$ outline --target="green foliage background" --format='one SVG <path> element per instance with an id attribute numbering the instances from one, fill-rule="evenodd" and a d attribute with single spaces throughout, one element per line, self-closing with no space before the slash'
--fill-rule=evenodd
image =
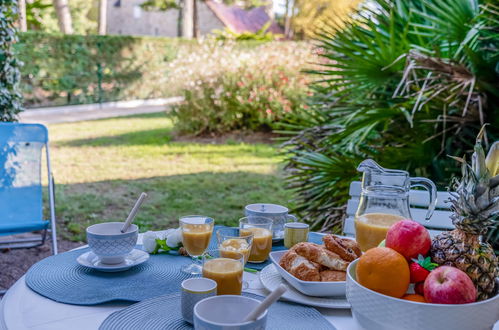
<path id="1" fill-rule="evenodd" d="M 0 4 L 0 121 L 16 121 L 16 116 L 22 109 L 22 97 L 18 90 L 18 86 L 20 78 L 19 68 L 22 64 L 16 57 L 12 46 L 17 40 L 16 30 L 14 25 L 17 18 L 17 0 L 3 0 Z"/>
<path id="2" fill-rule="evenodd" d="M 22 88 L 26 106 L 78 104 L 131 99 L 143 99 L 175 95 L 174 89 L 167 83 L 169 67 L 168 63 L 174 59 L 181 47 L 194 47 L 194 42 L 181 39 L 165 38 L 121 36 L 73 35 L 50 34 L 39 32 L 19 33 L 20 41 L 15 45 L 19 58 L 26 64 L 22 69 Z"/>
<path id="3" fill-rule="evenodd" d="M 19 33 L 19 42 L 14 45 L 18 58 L 25 64 L 22 70 L 22 93 L 27 107 L 81 104 L 123 100 L 179 96 L 198 82 L 199 76 L 212 69 L 213 65 L 223 69 L 222 62 L 233 56 L 234 51 L 247 59 L 251 50 L 267 42 L 253 40 L 221 43 L 214 40 L 212 49 L 204 49 L 206 42 L 176 38 L 121 36 L 123 35 L 67 35 L 38 32 Z M 279 49 L 285 51 L 291 47 L 300 47 L 292 42 L 270 44 L 267 48 L 273 49 L 274 59 L 270 64 L 279 64 Z M 206 57 L 213 56 L 212 52 L 217 52 L 216 64 L 208 64 Z M 303 49 L 296 49 L 299 54 L 304 53 Z M 188 58 L 192 58 L 192 62 L 184 62 Z M 302 97 L 298 95 L 293 98 L 297 100 Z M 234 44 L 227 49 L 227 43 Z M 232 69 L 226 66 L 225 70 Z"/>
<path id="4" fill-rule="evenodd" d="M 459 174 L 459 165 L 446 155 L 461 155 L 472 150 L 475 137 L 483 122 L 488 122 L 488 141 L 495 141 L 499 136 L 499 49 L 498 8 L 492 1 L 446 0 L 417 1 L 378 0 L 354 14 L 357 19 L 347 23 L 345 27 L 333 24 L 323 30 L 319 40 L 324 64 L 321 69 L 312 71 L 321 80 L 313 86 L 314 94 L 310 101 L 310 111 L 297 115 L 298 124 L 285 126 L 281 132 L 290 136 L 283 149 L 287 157 L 288 184 L 296 193 L 297 211 L 316 228 L 340 231 L 344 213 L 342 207 L 348 198 L 348 187 L 351 181 L 361 179 L 356 167 L 362 159 L 373 158 L 385 167 L 409 170 L 412 175 L 429 177 L 435 181 L 440 189 L 445 189 L 453 175 Z"/>

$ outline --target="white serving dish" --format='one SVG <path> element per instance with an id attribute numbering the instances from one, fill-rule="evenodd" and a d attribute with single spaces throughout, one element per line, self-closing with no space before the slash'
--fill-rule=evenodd
<path id="1" fill-rule="evenodd" d="M 265 289 L 271 292 L 278 288 L 281 284 L 286 285 L 288 289 L 281 298 L 288 301 L 294 302 L 308 306 L 335 309 L 349 309 L 350 305 L 344 296 L 315 297 L 303 294 L 290 285 L 288 283 L 278 272 L 276 268 L 273 264 L 269 264 L 259 272 L 259 277 L 261 282 Z"/>
<path id="2" fill-rule="evenodd" d="M 453 305 L 422 303 L 399 299 L 381 294 L 366 288 L 357 282 L 355 271 L 357 259 L 349 265 L 347 272 L 346 295 L 352 307 L 352 315 L 362 327 L 372 330 L 438 330 L 442 329 L 463 330 L 472 330 L 491 329 L 499 318 L 499 293 L 494 297 L 484 301 L 474 303 Z"/>
<path id="3" fill-rule="evenodd" d="M 279 265 L 280 258 L 288 251 L 284 250 L 282 251 L 276 251 L 270 253 L 270 258 L 280 275 L 292 286 L 297 290 L 306 295 L 318 297 L 337 296 L 344 296 L 345 294 L 346 281 L 330 282 L 304 281 L 299 279 L 292 275 Z"/>

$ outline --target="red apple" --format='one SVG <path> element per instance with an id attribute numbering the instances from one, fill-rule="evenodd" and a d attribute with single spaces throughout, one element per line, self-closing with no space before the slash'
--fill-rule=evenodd
<path id="1" fill-rule="evenodd" d="M 447 304 L 461 304 L 476 302 L 477 291 L 472 281 L 466 273 L 457 268 L 449 266 L 441 266 L 430 272 L 424 283 L 424 296 L 428 303 Z"/>
<path id="2" fill-rule="evenodd" d="M 428 230 L 420 224 L 412 220 L 406 219 L 394 223 L 388 230 L 385 243 L 386 247 L 392 248 L 401 254 L 409 260 L 417 258 L 419 254 L 425 256 L 428 252 L 431 246 L 431 239 Z"/>

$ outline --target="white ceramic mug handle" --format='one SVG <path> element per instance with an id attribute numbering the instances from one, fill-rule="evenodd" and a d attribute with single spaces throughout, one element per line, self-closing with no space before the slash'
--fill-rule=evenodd
<path id="1" fill-rule="evenodd" d="M 296 216 L 289 214 L 285 217 L 287 218 L 287 222 L 298 222 L 298 218 Z M 290 218 L 291 220 L 291 221 L 289 220 Z"/>

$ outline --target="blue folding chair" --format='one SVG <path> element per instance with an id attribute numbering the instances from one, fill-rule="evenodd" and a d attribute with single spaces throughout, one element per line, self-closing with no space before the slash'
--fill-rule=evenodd
<path id="1" fill-rule="evenodd" d="M 0 248 L 29 248 L 41 245 L 45 243 L 47 232 L 51 233 L 53 255 L 57 253 L 56 225 L 55 212 L 54 181 L 52 176 L 48 143 L 48 132 L 45 126 L 38 124 L 0 123 L 0 236 L 13 236 L 0 241 Z M 48 193 L 50 212 L 50 220 L 44 220 L 43 215 L 43 203 L 41 175 L 42 151 L 45 146 L 48 175 Z M 27 238 L 17 238 L 18 234 L 28 233 L 33 232 L 37 235 Z"/>

